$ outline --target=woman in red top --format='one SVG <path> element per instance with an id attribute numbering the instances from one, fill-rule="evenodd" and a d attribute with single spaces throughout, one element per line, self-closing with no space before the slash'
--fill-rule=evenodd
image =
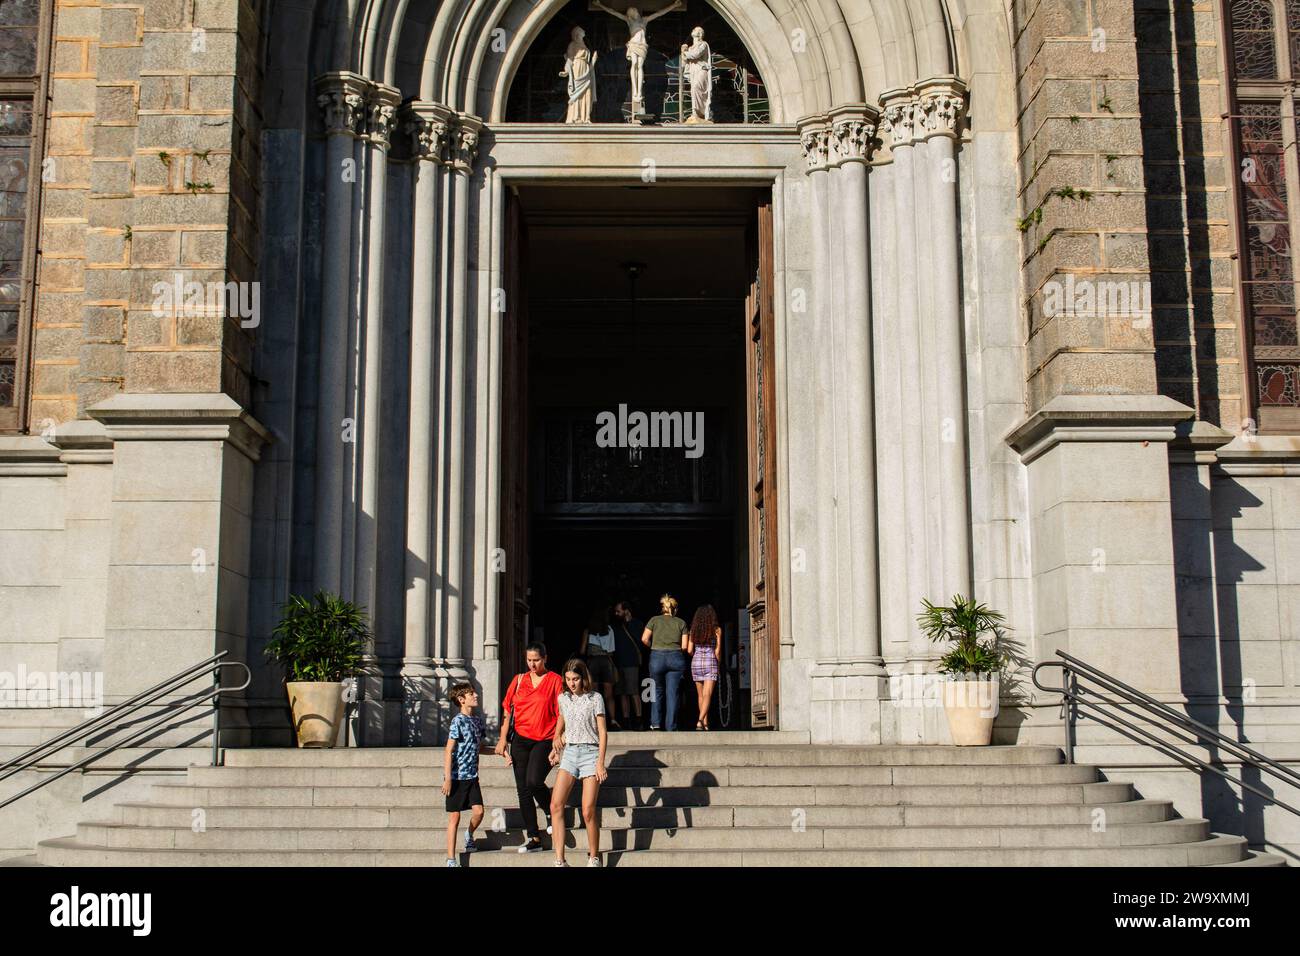
<path id="1" fill-rule="evenodd" d="M 528 835 L 527 841 L 518 849 L 520 853 L 542 850 L 536 811 L 538 807 L 548 814 L 552 794 L 544 782 L 550 769 L 549 755 L 558 719 L 558 696 L 565 689 L 560 675 L 546 670 L 546 649 L 542 643 L 531 643 L 526 649 L 527 670 L 510 682 L 503 704 L 503 714 L 500 737 L 495 752 L 513 766 L 520 808 Z M 507 740 L 512 726 L 515 733 L 507 751 Z M 548 820 L 547 833 L 552 830 Z"/>

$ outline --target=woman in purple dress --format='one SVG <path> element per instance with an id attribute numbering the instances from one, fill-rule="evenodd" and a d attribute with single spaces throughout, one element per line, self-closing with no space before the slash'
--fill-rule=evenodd
<path id="1" fill-rule="evenodd" d="M 699 718 L 696 726 L 697 730 L 709 730 L 709 710 L 715 686 L 720 676 L 720 662 L 722 654 L 722 630 L 715 611 L 711 605 L 704 605 L 695 612 L 689 631 L 687 651 L 691 656 L 691 674 L 696 686 Z"/>

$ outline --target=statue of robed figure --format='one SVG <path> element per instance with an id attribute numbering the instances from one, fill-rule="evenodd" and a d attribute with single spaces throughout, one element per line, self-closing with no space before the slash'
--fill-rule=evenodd
<path id="1" fill-rule="evenodd" d="M 692 112 L 686 123 L 691 124 L 708 123 L 712 121 L 711 104 L 713 81 L 711 50 L 709 44 L 705 42 L 703 29 L 697 26 L 691 33 L 692 43 L 681 45 L 681 56 L 691 95 Z"/>
<path id="2" fill-rule="evenodd" d="M 594 69 L 598 55 L 587 48 L 584 41 L 585 32 L 581 26 L 575 26 L 571 33 L 571 41 L 565 52 L 565 66 L 559 75 L 567 77 L 568 100 L 565 120 L 565 124 L 585 124 L 591 122 L 592 108 L 596 100 L 596 91 Z"/>

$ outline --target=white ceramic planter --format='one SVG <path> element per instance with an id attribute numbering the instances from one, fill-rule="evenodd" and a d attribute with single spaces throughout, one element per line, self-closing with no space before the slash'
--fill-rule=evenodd
<path id="1" fill-rule="evenodd" d="M 299 748 L 331 748 L 335 746 L 344 716 L 343 684 L 339 682 L 287 682 L 286 686 Z"/>
<path id="2" fill-rule="evenodd" d="M 989 680 L 941 681 L 942 699 L 951 736 L 954 744 L 960 746 L 985 746 L 991 743 L 993 724 L 998 712 L 999 700 L 999 680 L 996 674 Z"/>

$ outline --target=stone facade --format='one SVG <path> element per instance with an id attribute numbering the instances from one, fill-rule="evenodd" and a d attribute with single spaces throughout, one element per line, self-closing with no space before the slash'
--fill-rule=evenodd
<path id="1" fill-rule="evenodd" d="M 58 175 L 45 184 L 28 433 L 0 438 L 0 668 L 102 670 L 109 703 L 220 649 L 255 665 L 251 687 L 229 710 L 226 744 L 289 742 L 278 674 L 258 665 L 280 601 L 323 586 L 370 607 L 376 634 L 350 739 L 363 744 L 435 745 L 442 740 L 449 682 L 474 679 L 493 719 L 499 697 L 498 586 L 490 565 L 500 517 L 500 334 L 491 299 L 503 282 L 504 192 L 519 182 L 638 182 L 649 158 L 660 182 L 765 184 L 774 195 L 780 569 L 780 726 L 821 743 L 936 743 L 948 740 L 941 710 L 923 705 L 937 656 L 913 625 L 921 598 L 972 592 L 1006 612 L 1029 663 L 1064 649 L 1274 754 L 1294 758 L 1300 732 L 1296 626 L 1300 618 L 1300 440 L 1245 433 L 1222 47 L 1215 3 L 1165 0 L 907 1 L 907 20 L 881 17 L 869 2 L 716 3 L 746 43 L 771 96 L 771 124 L 680 129 L 505 123 L 510 80 L 562 0 L 432 4 L 143 0 L 139 4 L 57 3 L 47 148 Z M 1141 749 L 1088 727 L 1079 744 L 1103 768 L 1138 768 L 1185 813 L 1212 812 L 1261 844 L 1300 844 L 1271 812 L 1192 785 Z M 1058 743 L 1060 702 L 1024 681 L 1005 693 L 1000 740 Z M 156 308 L 155 297 L 179 274 L 181 283 L 257 283 L 260 314 Z M 76 716 L 41 708 L 0 713 L 0 743 L 27 746 Z M 203 745 L 203 723 L 169 738 Z"/>

